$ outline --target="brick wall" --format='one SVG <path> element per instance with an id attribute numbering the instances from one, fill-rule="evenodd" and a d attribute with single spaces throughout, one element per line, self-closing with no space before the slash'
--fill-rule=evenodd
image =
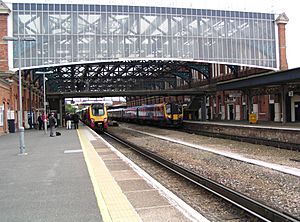
<path id="1" fill-rule="evenodd" d="M 8 49 L 7 42 L 6 42 L 1 39 L 5 36 L 7 36 L 7 19 L 8 15 L 6 14 L 0 14 L 0 71 L 7 71 L 8 69 Z"/>
<path id="2" fill-rule="evenodd" d="M 287 24 L 281 23 L 279 24 L 278 25 L 278 30 L 279 42 L 279 46 L 280 64 L 280 70 L 286 70 L 288 69 L 288 65 L 286 55 L 286 44 L 285 29 L 285 25 Z"/>
<path id="3" fill-rule="evenodd" d="M 7 120 L 7 115 L 6 115 L 9 102 L 10 102 L 10 88 L 9 84 L 4 81 L 0 79 L 0 106 L 4 106 L 3 124 L 4 125 L 0 126 L 0 136 L 3 133 L 8 131 Z"/>

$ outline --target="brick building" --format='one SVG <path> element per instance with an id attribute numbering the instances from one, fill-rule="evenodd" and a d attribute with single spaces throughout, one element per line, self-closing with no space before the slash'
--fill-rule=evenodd
<path id="1" fill-rule="evenodd" d="M 13 73 L 9 73 L 8 70 L 8 51 L 7 44 L 3 42 L 2 37 L 7 35 L 7 18 L 10 12 L 10 11 L 6 6 L 5 4 L 1 2 L 0 5 L 0 134 L 4 132 L 8 132 L 8 123 L 7 119 L 8 115 L 8 111 L 11 106 L 13 91 L 12 93 L 13 88 L 11 84 Z"/>
<path id="2" fill-rule="evenodd" d="M 3 37 L 7 36 L 8 22 L 8 16 L 11 10 L 2 2 L 0 2 L 0 134 L 5 133 L 12 131 L 18 130 L 19 123 L 18 119 L 19 101 L 19 97 L 18 72 L 13 71 L 9 71 L 8 58 L 8 42 L 3 41 Z M 23 116 L 23 121 L 22 125 L 26 128 L 30 128 L 31 121 L 36 122 L 36 118 L 38 109 L 42 106 L 42 94 L 38 84 L 32 84 L 31 75 L 27 75 L 26 79 L 22 78 L 22 86 Z M 32 113 L 32 120 L 28 120 L 30 116 L 30 113 Z"/>

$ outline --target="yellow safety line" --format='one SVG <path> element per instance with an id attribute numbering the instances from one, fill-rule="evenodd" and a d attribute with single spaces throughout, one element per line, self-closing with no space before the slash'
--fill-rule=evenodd
<path id="1" fill-rule="evenodd" d="M 77 129 L 77 133 L 80 141 L 81 143 L 82 148 L 86 164 L 87 164 L 88 171 L 93 185 L 95 194 L 100 212 L 102 216 L 103 221 L 106 222 L 112 222 L 111 218 L 103 197 L 100 190 L 98 184 L 97 186 L 97 181 L 95 175 L 92 165 L 88 157 L 88 151 L 87 151 L 89 144 L 87 139 L 81 135 L 80 130 Z"/>
<path id="2" fill-rule="evenodd" d="M 77 130 L 77 131 L 82 148 L 84 156 L 88 169 L 91 178 L 99 208 L 104 222 L 118 221 L 131 222 L 138 221 L 142 221 L 141 219 L 124 194 L 121 189 L 116 182 L 105 165 L 103 161 L 99 156 L 90 142 L 84 134 L 82 129 Z"/>

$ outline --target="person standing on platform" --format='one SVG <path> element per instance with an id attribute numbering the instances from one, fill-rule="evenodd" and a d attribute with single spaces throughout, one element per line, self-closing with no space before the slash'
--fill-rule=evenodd
<path id="1" fill-rule="evenodd" d="M 51 113 L 50 117 L 49 118 L 50 132 L 50 137 L 54 137 L 54 130 L 57 123 L 57 121 L 55 117 L 54 118 L 54 113 Z"/>
<path id="2" fill-rule="evenodd" d="M 71 118 L 70 113 L 67 113 L 66 118 L 65 116 L 66 125 L 67 123 L 66 129 L 71 129 Z"/>
<path id="3" fill-rule="evenodd" d="M 74 128 L 77 129 L 78 129 L 79 117 L 77 113 L 74 113 L 73 116 Z"/>
<path id="4" fill-rule="evenodd" d="M 42 117 L 43 125 L 43 129 L 45 129 L 45 124 L 47 124 L 48 120 L 46 113 L 43 113 Z"/>
<path id="5" fill-rule="evenodd" d="M 43 120 L 41 115 L 39 115 L 38 118 L 38 122 L 39 130 L 42 130 L 43 126 Z"/>

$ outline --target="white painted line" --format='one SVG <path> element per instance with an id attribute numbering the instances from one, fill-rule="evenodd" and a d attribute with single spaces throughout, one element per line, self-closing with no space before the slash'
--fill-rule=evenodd
<path id="1" fill-rule="evenodd" d="M 77 153 L 81 153 L 84 151 L 81 149 L 77 149 L 79 150 L 66 150 L 65 149 L 64 154 Z"/>
<path id="2" fill-rule="evenodd" d="M 136 132 L 150 136 L 172 142 L 187 146 L 194 148 L 199 149 L 223 156 L 233 159 L 246 162 L 257 165 L 272 169 L 277 171 L 296 176 L 300 177 L 300 169 L 281 165 L 277 164 L 274 164 L 258 160 L 247 158 L 242 156 L 238 154 L 227 152 L 221 151 L 217 151 L 211 148 L 195 144 L 189 143 L 171 138 L 157 135 L 145 132 L 140 131 L 133 129 L 125 127 L 121 127 Z"/>
<path id="3" fill-rule="evenodd" d="M 92 131 L 94 135 L 101 139 L 102 141 L 124 161 L 131 166 L 131 168 L 143 178 L 150 184 L 159 191 L 159 193 L 167 199 L 171 204 L 173 206 L 179 210 L 181 212 L 188 218 L 193 221 L 202 222 L 209 222 L 209 220 L 207 219 L 194 209 L 169 190 L 166 188 L 153 178 L 147 173 L 133 162 L 126 157 L 120 152 L 100 136 L 95 133 Z"/>

